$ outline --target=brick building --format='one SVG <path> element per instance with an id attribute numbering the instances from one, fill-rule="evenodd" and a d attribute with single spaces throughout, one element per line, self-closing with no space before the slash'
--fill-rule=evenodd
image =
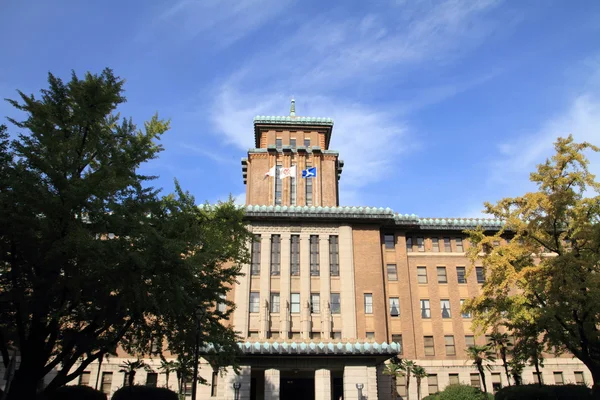
<path id="1" fill-rule="evenodd" d="M 329 149 L 334 122 L 327 118 L 297 117 L 293 102 L 290 115 L 279 117 L 255 117 L 254 122 L 255 145 L 242 160 L 243 179 L 246 185 L 246 213 L 249 228 L 255 236 L 251 249 L 251 264 L 242 266 L 244 275 L 227 296 L 238 305 L 230 321 L 244 339 L 240 346 L 243 352 L 241 374 L 214 374 L 206 363 L 201 364 L 201 373 L 210 384 L 198 387 L 198 398 L 235 399 L 234 384 L 239 384 L 239 399 L 358 399 L 360 384 L 364 399 L 391 399 L 391 379 L 382 373 L 385 361 L 395 355 L 412 360 L 425 368 L 429 375 L 421 384 L 422 397 L 440 390 L 450 383 L 459 382 L 480 386 L 479 375 L 466 356 L 465 347 L 486 342 L 485 336 L 474 336 L 470 316 L 461 312 L 461 302 L 477 294 L 485 277 L 481 268 L 472 268 L 464 253 L 469 244 L 462 231 L 480 225 L 491 231 L 500 228 L 499 221 L 478 219 L 426 218 L 397 213 L 389 209 L 339 206 L 339 184 L 344 164 L 337 151 Z M 582 363 L 569 357 L 546 358 L 542 378 L 545 383 L 591 382 L 591 376 Z M 122 358 L 103 363 L 99 386 L 109 393 L 123 382 L 117 368 Z M 498 362 L 494 369 L 486 372 L 489 389 L 508 384 Z M 165 386 L 165 375 L 155 372 L 138 372 L 138 382 L 142 384 L 146 378 Z M 94 385 L 97 374 L 95 365 L 83 379 Z M 527 367 L 523 374 L 524 382 L 534 382 L 533 368 Z M 406 383 L 400 378 L 397 390 L 402 397 L 406 396 Z M 316 168 L 315 176 L 302 178 L 302 170 Z M 416 381 L 410 383 L 411 398 L 416 399 Z"/>

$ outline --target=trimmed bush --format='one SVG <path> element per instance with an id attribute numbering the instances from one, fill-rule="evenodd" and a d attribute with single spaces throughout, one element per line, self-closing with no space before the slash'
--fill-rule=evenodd
<path id="1" fill-rule="evenodd" d="M 166 388 L 160 388 L 144 386 L 126 386 L 116 391 L 112 396 L 112 400 L 179 400 L 177 393 L 176 393 Z"/>
<path id="2" fill-rule="evenodd" d="M 433 395 L 429 395 L 421 399 L 424 400 L 439 400 L 439 398 L 438 394 L 431 394 Z"/>
<path id="3" fill-rule="evenodd" d="M 568 385 L 545 385 L 531 384 L 529 385 L 523 385 L 506 387 L 497 392 L 496 396 L 496 400 L 567 400 L 571 399 L 584 400 L 592 399 L 591 390 L 585 386 L 572 384 Z"/>
<path id="4" fill-rule="evenodd" d="M 489 395 L 487 396 L 480 390 L 471 386 L 462 384 L 454 384 L 446 387 L 443 391 L 438 394 L 438 400 L 486 400 L 491 397 L 492 400 L 494 395 Z"/>
<path id="5" fill-rule="evenodd" d="M 64 386 L 57 389 L 52 393 L 40 396 L 39 397 L 40 399 L 49 400 L 107 400 L 107 395 L 89 386 L 78 385 L 76 386 Z"/>

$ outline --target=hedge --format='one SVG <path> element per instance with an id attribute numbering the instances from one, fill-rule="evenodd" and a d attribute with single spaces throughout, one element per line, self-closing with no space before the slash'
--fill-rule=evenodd
<path id="1" fill-rule="evenodd" d="M 45 395 L 37 396 L 41 399 L 46 400 L 107 400 L 107 395 L 91 387 L 87 386 L 79 385 L 73 386 L 64 386 L 57 389 L 53 392 Z"/>
<path id="2" fill-rule="evenodd" d="M 446 387 L 442 392 L 438 393 L 438 400 L 486 400 L 489 398 L 494 399 L 494 396 L 490 394 L 486 395 L 480 390 L 469 385 L 459 384 L 453 384 Z"/>
<path id="3" fill-rule="evenodd" d="M 112 396 L 112 400 L 178 400 L 178 394 L 166 388 L 160 388 L 144 386 L 126 386 L 116 391 Z"/>
<path id="4" fill-rule="evenodd" d="M 566 385 L 545 385 L 531 384 L 529 385 L 523 385 L 506 387 L 500 390 L 496 394 L 496 400 L 567 400 L 571 399 L 584 400 L 592 399 L 591 390 L 585 386 L 572 384 Z"/>

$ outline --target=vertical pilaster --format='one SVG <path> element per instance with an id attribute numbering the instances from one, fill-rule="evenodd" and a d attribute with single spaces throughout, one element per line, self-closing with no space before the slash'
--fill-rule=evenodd
<path id="1" fill-rule="evenodd" d="M 329 369 L 317 369 L 315 372 L 315 400 L 332 400 L 331 395 L 331 373 Z"/>
<path id="2" fill-rule="evenodd" d="M 290 299 L 290 279 L 291 274 L 290 267 L 290 261 L 291 233 L 281 233 L 281 264 L 280 287 L 280 338 L 285 339 L 289 338 L 290 324 L 290 315 L 288 306 Z"/>
<path id="3" fill-rule="evenodd" d="M 280 371 L 277 369 L 266 369 L 264 376 L 265 380 L 264 397 L 265 400 L 280 400 Z"/>
<path id="4" fill-rule="evenodd" d="M 235 394 L 234 383 L 240 383 L 239 396 L 239 400 L 250 400 L 251 386 L 251 366 L 240 366 L 240 374 L 238 375 L 230 368 L 226 369 L 222 376 L 219 377 L 219 380 L 216 399 L 231 400 L 235 400 Z"/>
<path id="5" fill-rule="evenodd" d="M 309 235 L 305 233 L 301 233 L 300 238 L 300 304 L 301 308 L 300 311 L 302 314 L 304 305 L 310 298 L 311 283 L 310 268 L 310 264 L 309 260 L 310 256 L 310 252 Z M 304 331 L 305 327 L 301 326 L 301 335 L 303 339 L 309 333 Z M 297 330 L 294 326 L 291 330 Z"/>
<path id="6" fill-rule="evenodd" d="M 363 390 L 363 395 L 368 399 L 379 399 L 378 395 L 377 372 L 377 367 L 373 366 L 369 366 L 367 369 L 367 381 L 365 387 Z"/>
<path id="7" fill-rule="evenodd" d="M 353 245 L 352 230 L 351 226 L 345 225 L 339 226 L 339 251 L 341 298 L 342 334 L 342 338 L 353 339 L 357 338 L 356 317 L 355 290 L 354 262 L 353 261 Z"/>
<path id="8" fill-rule="evenodd" d="M 268 322 L 266 325 L 264 321 L 268 321 L 268 307 L 265 311 L 264 305 L 270 301 L 270 281 L 271 283 L 270 268 L 271 242 L 271 238 L 269 234 L 263 234 L 261 238 L 261 258 L 260 281 L 260 320 L 261 320 L 259 336 L 262 340 L 267 338 Z"/>
<path id="9" fill-rule="evenodd" d="M 319 243 L 320 281 L 320 289 L 321 305 L 325 302 L 329 303 L 331 291 L 330 270 L 329 247 L 329 235 L 319 235 Z M 321 306 L 321 334 L 322 340 L 328 340 L 331 336 L 331 316 L 329 307 L 325 307 Z"/>
<path id="10" fill-rule="evenodd" d="M 367 366 L 345 366 L 344 371 L 343 380 L 344 394 L 343 396 L 344 400 L 355 400 L 353 399 L 365 400 L 368 393 L 368 383 Z M 359 384 L 363 384 L 362 395 L 363 393 L 363 399 L 359 399 L 358 394 L 358 390 L 355 385 Z M 376 395 L 373 399 L 377 399 Z M 368 400 L 372 399 L 370 396 Z"/>
<path id="11" fill-rule="evenodd" d="M 241 267 L 242 276 L 238 277 L 238 285 L 235 289 L 234 294 L 234 300 L 237 308 L 234 311 L 233 319 L 234 329 L 244 338 L 248 337 L 249 294 L 250 292 L 250 264 L 242 264 Z M 252 241 L 248 241 L 247 246 L 251 246 Z"/>

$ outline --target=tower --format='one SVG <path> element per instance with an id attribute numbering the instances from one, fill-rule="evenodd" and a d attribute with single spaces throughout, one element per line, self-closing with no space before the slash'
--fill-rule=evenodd
<path id="1" fill-rule="evenodd" d="M 242 159 L 242 168 L 244 183 L 246 187 L 246 205 L 256 205 L 334 207 L 339 205 L 338 182 L 342 171 L 343 161 L 338 159 L 339 153 L 329 148 L 333 125 L 333 119 L 295 116 L 295 100 L 292 99 L 289 116 L 258 116 L 254 118 L 255 148 L 249 149 L 247 157 Z M 302 171 L 310 170 L 316 174 L 303 177 Z"/>

